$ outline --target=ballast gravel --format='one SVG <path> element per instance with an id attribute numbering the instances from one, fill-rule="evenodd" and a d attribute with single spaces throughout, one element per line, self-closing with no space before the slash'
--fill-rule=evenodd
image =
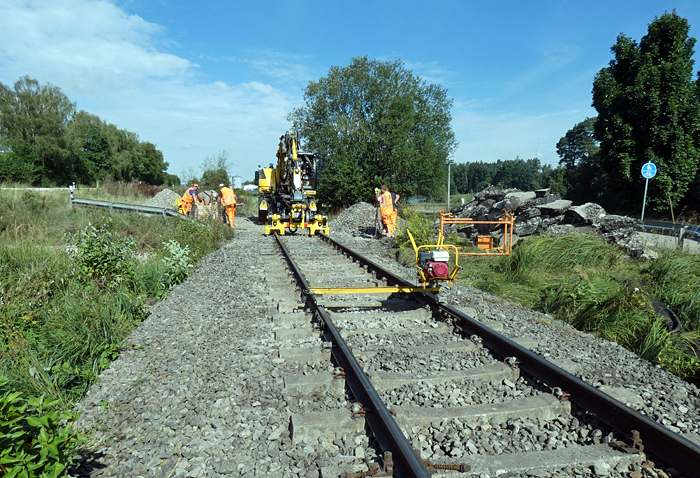
<path id="1" fill-rule="evenodd" d="M 177 207 L 175 205 L 177 200 L 179 200 L 181 196 L 171 190 L 166 188 L 157 193 L 154 197 L 149 199 L 144 205 L 149 206 L 155 207 L 168 208 L 173 210 L 177 210 Z"/>
<path id="2" fill-rule="evenodd" d="M 191 276 L 165 299 L 151 307 L 151 315 L 124 342 L 119 358 L 104 372 L 77 409 L 83 413 L 78 425 L 92 435 L 90 445 L 69 476 L 186 478 L 236 476 L 319 477 L 319 468 L 371 454 L 371 444 L 365 436 L 340 436 L 334 441 L 292 444 L 289 427 L 291 414 L 309 410 L 333 409 L 343 405 L 343 398 L 291 396 L 284 388 L 285 376 L 328 372 L 329 364 L 288 362 L 278 356 L 279 347 L 289 346 L 276 341 L 270 323 L 276 311 L 276 292 L 264 279 L 269 267 L 262 255 L 276 253 L 272 238 L 262 236 L 260 226 L 241 216 L 236 223 L 236 236 L 200 262 Z M 548 358 L 567 359 L 581 365 L 580 376 L 596 387 L 633 392 L 630 406 L 695 441 L 699 430 L 700 393 L 697 388 L 613 344 L 575 330 L 548 317 L 471 288 L 458 286 L 444 293 L 447 301 L 479 320 L 501 322 L 506 336 L 530 338 L 534 351 Z M 504 426 L 454 421 L 439 426 L 406 431 L 412 443 L 418 444 L 422 455 L 458 459 L 464 455 L 554 448 L 572 443 L 605 442 L 608 429 L 579 424 L 577 415 L 557 419 L 574 421 L 575 435 L 560 430 L 571 430 L 571 423 L 513 420 Z M 514 396 L 528 389 L 521 379 L 491 389 L 466 383 L 452 383 L 431 387 L 406 386 L 386 393 L 394 404 L 423 402 L 432 404 L 447 395 L 454 406 Z M 330 231 L 334 238 L 411 281 L 416 273 L 394 262 L 387 239 L 374 239 L 366 227 L 370 204 L 341 226 Z M 449 353 L 436 362 L 448 370 L 466 368 L 491 359 L 480 354 Z M 621 470 L 595 475 L 595 470 L 563 470 L 560 476 L 629 476 Z M 430 354 L 416 354 L 403 363 L 395 363 L 396 371 L 412 371 L 410 359 L 428 364 L 436 358 Z M 381 338 L 357 335 L 351 339 L 359 349 L 376 347 Z M 401 348 L 405 337 L 390 343 L 384 338 L 385 355 Z M 512 439 L 522 427 L 530 429 L 531 441 L 521 442 Z M 319 343 L 313 337 L 294 342 L 298 345 Z M 381 358 L 369 365 L 381 368 Z"/>

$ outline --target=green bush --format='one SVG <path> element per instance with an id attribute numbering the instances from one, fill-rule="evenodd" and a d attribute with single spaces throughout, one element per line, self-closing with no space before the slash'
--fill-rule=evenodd
<path id="1" fill-rule="evenodd" d="M 133 254 L 135 250 L 135 241 L 130 237 L 124 237 L 115 232 L 109 230 L 112 223 L 111 218 L 107 217 L 103 225 L 97 228 L 90 224 L 84 229 L 76 231 L 74 234 L 66 233 L 68 245 L 76 249 L 75 257 L 82 271 L 91 278 L 105 282 L 112 282 L 118 284 L 125 280 L 133 280 L 135 267 Z"/>
<path id="2" fill-rule="evenodd" d="M 47 400 L 43 397 L 31 397 L 24 400 L 18 392 L 7 392 L 7 383 L 3 378 L 0 382 L 0 474 L 7 478 L 19 477 L 24 478 L 54 478 L 62 475 L 66 467 L 70 462 L 70 452 L 85 439 L 71 428 L 80 414 L 60 411 L 56 400 Z"/>
<path id="3" fill-rule="evenodd" d="M 184 281 L 188 275 L 189 270 L 192 266 L 189 259 L 189 246 L 182 247 L 177 241 L 171 240 L 163 243 L 163 245 L 170 255 L 162 259 L 165 269 L 161 283 L 164 289 L 167 290 Z"/>
<path id="4" fill-rule="evenodd" d="M 404 208 L 397 221 L 401 227 L 397 227 L 394 240 L 395 245 L 401 249 L 408 249 L 413 250 L 411 242 L 407 232 L 407 228 L 411 233 L 417 246 L 429 244 L 435 244 L 437 241 L 437 237 L 432 237 L 431 232 L 432 221 L 424 215 L 414 211 L 408 208 Z"/>

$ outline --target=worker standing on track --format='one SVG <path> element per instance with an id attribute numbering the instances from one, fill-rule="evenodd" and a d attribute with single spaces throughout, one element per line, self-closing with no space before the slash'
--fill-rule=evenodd
<path id="1" fill-rule="evenodd" d="M 181 202 L 182 206 L 183 214 L 187 216 L 191 216 L 196 218 L 196 202 L 204 202 L 197 196 L 197 192 L 199 189 L 199 185 L 195 183 L 192 187 L 188 188 L 182 197 Z"/>
<path id="2" fill-rule="evenodd" d="M 394 237 L 396 227 L 397 211 L 396 203 L 399 199 L 399 195 L 389 191 L 386 185 L 383 185 L 380 190 L 375 189 L 377 201 L 379 202 L 381 215 L 386 231 L 382 234 L 388 237 Z"/>
<path id="3" fill-rule="evenodd" d="M 235 218 L 236 196 L 234 191 L 230 188 L 225 186 L 224 184 L 220 184 L 219 187 L 220 194 L 218 199 L 221 204 L 224 208 L 226 214 L 228 218 L 229 224 L 231 228 L 235 228 L 234 226 Z"/>

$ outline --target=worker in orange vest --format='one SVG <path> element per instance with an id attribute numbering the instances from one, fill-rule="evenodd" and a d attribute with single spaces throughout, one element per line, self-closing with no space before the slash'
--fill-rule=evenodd
<path id="1" fill-rule="evenodd" d="M 196 217 L 196 206 L 195 202 L 204 202 L 197 196 L 197 192 L 199 188 L 198 184 L 194 183 L 192 187 L 187 189 L 183 195 L 181 200 L 183 213 L 184 215 Z"/>
<path id="2" fill-rule="evenodd" d="M 389 191 L 386 185 L 383 185 L 380 190 L 375 190 L 377 201 L 379 202 L 382 219 L 385 226 L 385 230 L 382 234 L 388 237 L 394 237 L 396 227 L 397 211 L 396 203 L 399 199 L 399 195 Z"/>
<path id="3" fill-rule="evenodd" d="M 235 218 L 236 196 L 234 191 L 230 188 L 225 186 L 224 184 L 220 184 L 219 187 L 220 194 L 218 199 L 220 203 L 224 208 L 226 214 L 228 218 L 229 224 L 231 228 L 235 228 L 234 226 Z"/>

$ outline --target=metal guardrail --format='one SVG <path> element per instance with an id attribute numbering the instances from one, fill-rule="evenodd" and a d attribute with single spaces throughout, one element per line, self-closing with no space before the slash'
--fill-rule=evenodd
<path id="1" fill-rule="evenodd" d="M 635 229 L 639 232 L 649 232 L 659 234 L 679 237 L 679 241 L 685 238 L 688 238 L 700 243 L 700 226 L 668 223 L 653 221 L 644 221 L 636 224 Z"/>
<path id="2" fill-rule="evenodd" d="M 170 217 L 177 217 L 183 219 L 193 219 L 178 212 L 168 208 L 157 207 L 105 201 L 73 198 L 71 197 L 69 201 L 70 206 L 76 205 L 109 209 L 109 210 L 133 212 L 149 215 L 160 215 L 165 218 Z"/>

